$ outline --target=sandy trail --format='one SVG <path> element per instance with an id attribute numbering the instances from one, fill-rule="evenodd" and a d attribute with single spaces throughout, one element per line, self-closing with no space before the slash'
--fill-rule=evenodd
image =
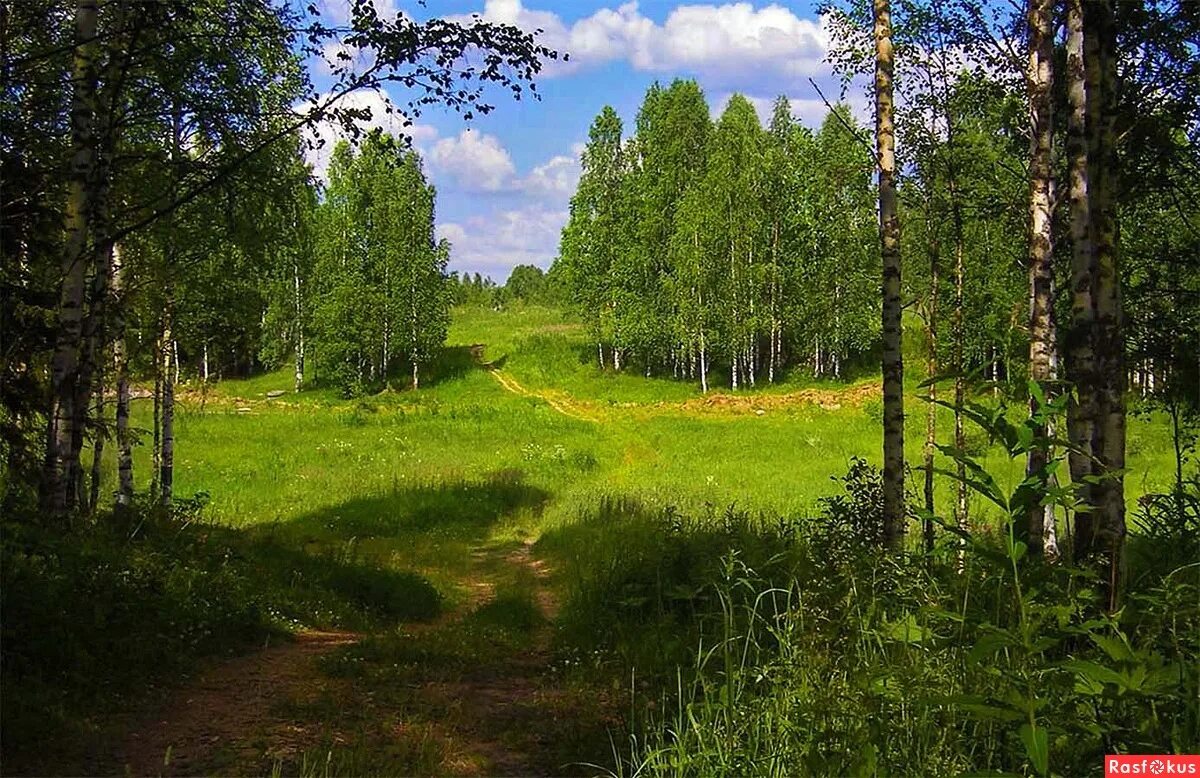
<path id="1" fill-rule="evenodd" d="M 512 377 L 503 373 L 497 368 L 492 368 L 488 371 L 506 391 L 524 397 L 539 398 L 560 414 L 579 420 L 598 424 L 600 420 L 583 409 L 574 401 L 559 393 L 544 391 L 535 391 L 527 389 Z"/>
<path id="2" fill-rule="evenodd" d="M 133 729 L 114 755 L 115 772 L 162 776 L 259 774 L 280 763 L 289 774 L 303 756 L 332 746 L 373 752 L 411 749 L 413 740 L 436 740 L 437 775 L 552 775 L 575 771 L 558 759 L 563 739 L 617 723 L 604 700 L 567 687 L 551 673 L 553 622 L 560 606 L 549 584 L 549 570 L 525 542 L 514 550 L 480 547 L 471 554 L 473 571 L 464 582 L 470 593 L 464 606 L 432 623 L 405 625 L 400 634 L 415 641 L 443 630 L 452 638 L 466 616 L 495 599 L 497 581 L 516 572 L 529 582 L 531 595 L 544 618 L 523 650 L 480 657 L 478 668 L 450 677 L 433 668 L 415 670 L 405 703 L 376 699 L 370 685 L 328 676 L 320 668 L 319 658 L 368 638 L 364 634 L 330 631 L 302 631 L 295 638 L 219 664 L 175 692 L 159 710 Z M 347 721 L 366 722 L 370 735 L 364 744 Z"/>
<path id="3" fill-rule="evenodd" d="M 326 692 L 333 681 L 322 676 L 316 668 L 317 657 L 360 640 L 360 634 L 332 631 L 301 631 L 292 641 L 276 644 L 226 662 L 206 672 L 173 695 L 161 712 L 132 732 L 117 758 L 134 775 L 185 775 L 206 773 L 216 753 L 236 761 L 259 756 L 245 740 L 249 734 L 264 730 L 279 745 L 304 739 L 304 733 L 273 717 L 273 709 L 280 699 L 310 697 Z"/>

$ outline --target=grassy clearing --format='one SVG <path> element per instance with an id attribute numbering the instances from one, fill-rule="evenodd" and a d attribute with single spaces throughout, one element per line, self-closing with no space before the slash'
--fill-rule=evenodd
<path id="1" fill-rule="evenodd" d="M 205 494 L 204 520 L 187 531 L 198 572 L 179 597 L 155 600 L 160 611 L 187 613 L 196 591 L 219 590 L 237 616 L 227 626 L 196 610 L 214 644 L 162 645 L 183 666 L 196 656 L 296 625 L 361 630 L 370 636 L 321 660 L 324 675 L 346 682 L 335 695 L 301 699 L 284 713 L 309 732 L 309 746 L 275 751 L 266 738 L 256 759 L 211 762 L 222 769 L 317 774 L 481 772 L 507 767 L 590 771 L 571 762 L 600 762 L 614 769 L 641 761 L 664 773 L 711 732 L 668 706 L 711 697 L 696 649 L 738 635 L 768 653 L 782 642 L 730 591 L 820 580 L 825 559 L 800 540 L 823 526 L 799 520 L 816 514 L 852 455 L 878 461 L 879 410 L 869 377 L 844 386 L 792 376 L 778 386 L 705 398 L 694 384 L 599 372 L 582 329 L 555 309 L 516 307 L 505 311 L 456 310 L 446 355 L 417 392 L 397 385 L 376 396 L 349 401 L 324 388 L 292 394 L 290 370 L 184 391 L 176 419 L 176 495 Z M 1129 501 L 1170 484 L 1172 452 L 1165 420 L 1151 415 L 1129 420 Z M 836 765 L 846 748 L 877 748 L 870 731 L 856 730 L 813 751 L 800 746 L 781 764 Z M 967 445 L 1008 490 L 1023 478 L 1022 466 L 973 431 Z M 903 753 L 936 756 L 945 768 L 1015 763 L 1008 746 L 977 763 L 954 749 L 925 743 Z M 845 675 L 838 641 L 816 634 L 795 642 L 822 658 L 811 666 Z M 502 718 L 471 716 L 453 701 L 460 695 L 494 695 L 492 709 L 513 711 Z M 605 732 L 660 733 L 615 761 Z M 920 461 L 925 404 L 910 398 L 909 460 Z M 801 692 L 817 679 L 811 673 L 792 677 L 787 693 L 819 712 L 825 703 Z M 984 535 L 1000 526 L 997 514 L 973 500 L 973 519 Z M 765 743 L 779 733 L 739 731 L 725 723 L 731 745 L 744 735 Z M 130 564 L 120 538 L 107 542 L 116 569 Z M 550 578 L 534 576 L 525 556 L 532 552 L 549 563 Z M 147 487 L 148 446 L 136 449 L 135 472 Z M 700 773 L 746 768 L 733 761 L 692 764 Z M 149 427 L 149 401 L 134 404 L 134 424 Z M 865 749 L 862 765 L 899 764 Z M 559 723 L 541 739 L 528 735 L 551 717 Z M 893 655 L 856 653 L 863 668 Z M 865 642 L 881 622 L 859 619 Z M 821 622 L 853 615 L 834 611 L 809 615 Z M 57 717 L 70 720 L 79 712 L 59 701 Z M 136 669 L 104 688 L 136 683 Z M 938 484 L 939 505 L 949 506 L 949 486 Z M 860 707 L 863 717 L 892 710 L 886 706 Z M 920 665 L 931 678 L 951 665 Z M 431 629 L 410 627 L 444 613 Z M 746 709 L 774 698 L 750 695 Z"/>
<path id="2" fill-rule="evenodd" d="M 277 522 L 287 524 L 361 500 L 387 500 L 395 509 L 410 502 L 418 513 L 455 512 L 453 495 L 432 506 L 426 491 L 489 481 L 499 473 L 543 494 L 532 503 L 503 509 L 470 537 L 529 537 L 596 504 L 601 495 L 622 495 L 693 511 L 733 504 L 753 513 L 808 514 L 853 454 L 877 461 L 879 404 L 865 392 L 794 376 L 785 383 L 706 404 L 692 383 L 599 372 L 583 331 L 556 309 L 517 307 L 511 310 L 458 309 L 450 332 L 449 363 L 418 392 L 397 389 L 359 400 L 344 400 L 323 388 L 294 395 L 287 369 L 248 381 L 229 381 L 210 387 L 203 412 L 193 391 L 178 418 L 177 491 L 184 496 L 202 490 L 212 495 L 211 516 L 238 526 Z M 1169 430 L 1161 417 L 1130 419 L 1128 480 L 1131 506 L 1142 492 L 1166 489 L 1172 472 Z M 496 367 L 531 392 L 566 399 L 601 422 L 592 424 L 565 416 L 540 397 L 523 397 L 506 391 L 484 365 Z M 971 430 L 967 444 L 1010 487 L 1023 473 L 996 450 L 989 452 L 984 434 Z M 925 405 L 916 398 L 916 377 L 908 404 L 913 424 L 908 440 L 910 462 L 920 462 Z M 823 392 L 811 400 L 779 404 L 776 394 Z M 447 563 L 461 556 L 461 548 L 438 543 Z M 148 401 L 135 402 L 135 422 L 148 419 Z M 950 432 L 950 416 L 940 414 L 940 430 Z M 146 477 L 149 461 L 141 460 L 135 471 Z M 287 390 L 283 398 L 265 399 L 271 390 Z M 975 513 L 986 521 L 986 507 L 979 505 Z"/>

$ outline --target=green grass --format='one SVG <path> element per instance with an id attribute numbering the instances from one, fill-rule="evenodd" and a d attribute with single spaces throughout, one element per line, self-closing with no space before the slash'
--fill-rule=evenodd
<path id="1" fill-rule="evenodd" d="M 176 492 L 183 497 L 202 490 L 212 496 L 209 516 L 238 527 L 275 522 L 297 531 L 323 514 L 331 521 L 343 512 L 385 510 L 432 515 L 467 510 L 484 516 L 470 527 L 453 518 L 454 536 L 412 556 L 420 565 L 452 565 L 466 542 L 530 537 L 595 505 L 602 495 L 628 495 L 655 505 L 675 505 L 690 511 L 733 504 L 752 513 L 809 513 L 852 454 L 879 462 L 879 406 L 874 400 L 828 409 L 813 404 L 765 405 L 760 416 L 750 407 L 731 412 L 679 407 L 703 397 L 694 383 L 599 372 L 583 330 L 555 309 L 520 307 L 506 311 L 457 309 L 448 342 L 451 367 L 416 391 L 396 389 L 358 400 L 344 400 L 324 388 L 292 394 L 290 370 L 209 386 L 203 411 L 197 390 L 186 393 L 177 417 Z M 1131 506 L 1140 494 L 1169 487 L 1173 456 L 1166 422 L 1158 415 L 1130 418 L 1128 489 Z M 540 495 L 520 503 L 456 508 L 455 485 L 489 484 L 500 476 Z M 478 361 L 491 362 L 529 390 L 569 399 L 601 421 L 594 424 L 562 415 L 541 399 L 508 393 Z M 994 451 L 968 424 L 968 445 L 983 454 L 984 465 L 1011 485 L 1022 477 L 1021 468 Z M 915 376 L 908 398 L 910 463 L 920 465 L 926 407 L 917 397 Z M 835 392 L 838 385 L 792 378 L 786 385 L 741 394 L 750 397 L 819 386 Z M 135 401 L 134 425 L 149 427 L 150 401 Z M 144 487 L 149 475 L 146 446 L 138 450 L 135 471 Z M 947 441 L 952 421 L 944 408 L 939 414 L 940 439 Z M 949 485 L 939 482 L 939 503 L 948 507 Z M 271 389 L 289 389 L 283 398 L 265 399 Z M 418 524 L 403 542 L 427 535 Z M 484 345 L 481 360 L 473 361 L 469 350 Z M 468 487 L 465 499 L 490 499 Z M 987 522 L 987 506 L 975 505 L 975 514 Z"/>
<path id="2" fill-rule="evenodd" d="M 501 673 L 546 625 L 527 570 L 510 559 L 530 542 L 549 563 L 563 608 L 553 626 L 556 665 L 584 699 L 600 685 L 644 678 L 637 695 L 670 697 L 672 668 L 692 662 L 703 627 L 724 607 L 715 584 L 728 579 L 730 553 L 761 579 L 802 580 L 792 548 L 796 533 L 818 531 L 819 499 L 839 491 L 831 477 L 844 473 L 852 455 L 879 463 L 880 409 L 865 377 L 850 384 L 810 380 L 795 371 L 782 382 L 717 401 L 704 398 L 696 383 L 600 372 L 585 331 L 560 310 L 518 305 L 506 310 L 456 309 L 446 351 L 415 392 L 401 378 L 378 395 L 348 400 L 321 386 L 293 394 L 291 369 L 180 391 L 176 423 L 175 495 L 207 494 L 202 523 L 235 552 L 232 568 L 198 551 L 196 586 L 186 582 L 181 608 L 193 607 L 191 591 L 218 577 L 258 608 L 252 613 L 230 600 L 233 623 L 253 637 L 267 624 L 368 629 L 372 637 L 324 662 L 326 672 L 353 683 L 374 717 L 347 713 L 337 720 L 359 733 L 349 740 L 329 733 L 330 745 L 303 753 L 283 766 L 306 774 L 358 772 L 439 772 L 453 749 L 437 737 L 439 709 L 424 710 L 401 743 L 380 740 L 402 710 L 423 710 L 413 691 L 417 679 L 451 682 L 493 661 Z M 1131 507 L 1142 493 L 1168 489 L 1173 470 L 1169 429 L 1160 415 L 1130 417 L 1127 489 Z M 563 736 L 554 757 L 598 758 L 594 734 L 605 726 L 600 705 L 575 706 L 562 721 L 588 720 Z M 971 429 L 967 446 L 1008 491 L 1023 478 L 1023 467 Z M 920 376 L 909 375 L 907 455 L 915 467 L 921 460 L 926 405 L 917 398 Z M 999 528 L 999 518 L 984 502 L 972 500 L 972 522 L 986 533 Z M 455 618 L 413 638 L 400 627 L 442 612 Z M 149 437 L 134 452 L 138 489 L 149 483 Z M 134 402 L 133 425 L 150 427 L 151 403 Z M 939 478 L 936 501 L 947 514 L 952 487 Z M 941 441 L 949 439 L 951 415 L 942 408 L 938 420 Z M 105 448 L 108 484 L 112 485 L 115 465 L 112 445 Z M 813 667 L 841 668 L 837 655 L 824 655 Z M 779 399 L 805 391 L 820 403 Z M 824 652 L 837 650 L 837 640 L 810 642 Z M 480 585 L 494 594 L 481 602 Z"/>

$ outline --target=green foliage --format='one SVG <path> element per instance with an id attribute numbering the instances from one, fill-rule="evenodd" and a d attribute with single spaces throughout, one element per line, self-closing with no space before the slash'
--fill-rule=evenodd
<path id="1" fill-rule="evenodd" d="M 570 599 L 564 629 L 567 653 L 599 645 L 603 662 L 590 665 L 641 680 L 634 698 L 628 755 L 611 767 L 616 774 L 850 774 L 1071 773 L 1081 765 L 1099 765 L 1104 753 L 1188 752 L 1199 746 L 1200 586 L 1194 565 L 1167 573 L 1162 584 L 1138 590 L 1122 613 L 1097 619 L 1086 574 L 1067 568 L 1016 572 L 1013 549 L 991 535 L 976 538 L 960 573 L 952 555 L 936 559 L 882 557 L 872 539 L 846 536 L 835 514 L 840 506 L 879 499 L 877 491 L 854 464 L 847 501 L 827 503 L 835 513 L 806 522 L 779 525 L 688 521 L 669 511 L 656 518 L 627 503 L 544 538 L 548 550 L 594 548 L 588 535 L 616 525 L 621 543 L 610 556 L 569 556 Z M 691 649 L 679 640 L 690 633 Z"/>
<path id="2" fill-rule="evenodd" d="M 559 267 L 604 362 L 606 349 L 616 369 L 635 361 L 645 375 L 699 376 L 703 387 L 715 365 L 735 386 L 753 386 L 760 376 L 774 382 L 787 365 L 810 364 L 816 374 L 842 375 L 846 362 L 871 350 L 877 337 L 877 251 L 875 247 L 870 155 L 861 148 L 850 112 L 838 106 L 816 138 L 794 121 L 787 99 L 777 101 L 769 133 L 762 128 L 751 102 L 735 94 L 714 127 L 702 93 L 694 82 L 677 80 L 665 89 L 655 83 L 646 94 L 633 136 L 622 142 L 620 121 L 607 107 L 597 118 L 583 160 L 584 171 L 563 236 Z"/>
<path id="3" fill-rule="evenodd" d="M 532 265 L 517 265 L 512 270 L 504 286 L 507 296 L 511 299 L 516 299 L 526 302 L 534 303 L 543 302 L 546 291 L 547 280 L 542 269 Z"/>
<path id="4" fill-rule="evenodd" d="M 473 275 L 469 273 L 463 273 L 460 277 L 456 271 L 451 273 L 449 277 L 452 300 L 455 305 L 486 308 L 493 308 L 497 301 L 498 289 L 492 280 L 483 276 L 477 272 Z"/>
<path id="5" fill-rule="evenodd" d="M 416 151 L 398 149 L 396 140 L 377 132 L 368 135 L 357 154 L 345 141 L 336 146 L 329 166 L 329 187 L 315 214 L 320 228 L 311 299 L 313 348 L 317 375 L 350 397 L 384 384 L 400 361 L 409 364 L 414 385 L 421 365 L 427 364 L 446 340 L 451 292 L 446 280 L 449 245 L 434 239 L 434 189 L 427 183 Z"/>

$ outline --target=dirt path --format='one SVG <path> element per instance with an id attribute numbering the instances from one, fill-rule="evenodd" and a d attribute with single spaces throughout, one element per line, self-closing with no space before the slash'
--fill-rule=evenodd
<path id="1" fill-rule="evenodd" d="M 213 764 L 258 756 L 244 738 L 266 726 L 272 739 L 281 742 L 302 740 L 305 734 L 272 719 L 272 707 L 284 696 L 310 697 L 324 693 L 332 682 L 318 674 L 315 659 L 337 648 L 357 642 L 361 636 L 353 633 L 324 631 L 304 631 L 297 634 L 294 641 L 283 642 L 221 664 L 178 692 L 157 716 L 132 732 L 118 759 L 134 775 L 183 775 L 207 772 Z"/>
<path id="2" fill-rule="evenodd" d="M 815 406 L 828 411 L 838 410 L 845 406 L 858 407 L 869 399 L 879 395 L 879 386 L 875 383 L 863 383 L 846 387 L 828 388 L 809 388 L 789 392 L 733 394 L 716 392 L 680 402 L 659 402 L 647 404 L 627 403 L 622 406 L 643 414 L 652 415 L 678 413 L 686 415 L 761 415 L 768 412 L 800 406 Z M 602 421 L 586 408 L 586 403 L 576 400 L 561 392 L 546 390 L 535 391 L 526 388 L 509 375 L 502 373 L 498 368 L 490 367 L 489 372 L 506 391 L 520 396 L 540 399 L 565 416 L 598 424 Z"/>
<path id="3" fill-rule="evenodd" d="M 598 424 L 600 420 L 587 412 L 580 405 L 563 394 L 549 391 L 534 391 L 527 389 L 512 377 L 503 373 L 497 368 L 491 368 L 489 372 L 505 390 L 523 397 L 534 397 L 542 400 L 560 414 L 579 420 Z"/>
<path id="4" fill-rule="evenodd" d="M 270 646 L 216 666 L 177 692 L 158 713 L 136 728 L 120 747 L 115 762 L 134 775 L 262 774 L 276 768 L 286 775 L 332 766 L 326 774 L 547 775 L 580 772 L 569 763 L 584 756 L 616 720 L 604 692 L 582 691 L 551 671 L 553 624 L 559 605 L 548 581 L 549 570 L 526 543 L 513 548 L 482 547 L 473 552 L 465 605 L 431 624 L 407 625 L 397 632 L 368 635 L 340 632 L 300 632 L 295 641 Z M 514 580 L 522 581 L 522 595 L 538 616 L 517 640 L 488 620 L 503 609 Z"/>

